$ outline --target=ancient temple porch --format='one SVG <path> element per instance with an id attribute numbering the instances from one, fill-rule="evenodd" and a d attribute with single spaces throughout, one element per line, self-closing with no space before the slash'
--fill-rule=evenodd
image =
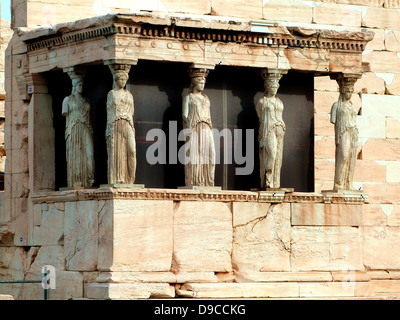
<path id="1" fill-rule="evenodd" d="M 362 213 L 369 196 L 365 193 L 287 192 L 268 192 L 244 190 L 207 191 L 149 187 L 133 189 L 100 187 L 62 191 L 57 179 L 57 130 L 54 126 L 53 92 L 50 88 L 57 82 L 57 76 L 68 68 L 78 66 L 85 68 L 101 67 L 108 62 L 133 65 L 130 75 L 135 76 L 135 66 L 143 60 L 183 64 L 212 71 L 222 67 L 263 69 L 280 73 L 294 72 L 320 76 L 361 77 L 364 70 L 362 54 L 374 34 L 369 31 L 343 31 L 305 27 L 289 27 L 274 23 L 215 17 L 188 17 L 176 14 L 115 14 L 32 30 L 18 29 L 7 52 L 8 65 L 7 114 L 7 161 L 4 221 L 8 223 L 13 245 L 30 248 L 27 254 L 36 256 L 36 264 L 52 264 L 58 269 L 60 287 L 53 292 L 53 298 L 81 297 L 95 299 L 192 297 L 197 298 L 258 298 L 373 297 L 380 294 L 380 280 L 399 278 L 396 272 L 384 274 L 364 267 L 374 258 L 363 253 L 367 240 L 364 235 Z M 35 292 L 25 292 L 22 296 L 35 298 Z M 352 282 L 343 284 L 342 279 L 350 277 Z M 108 90 L 106 81 L 101 90 Z M 62 286 L 73 288 L 66 292 Z"/>

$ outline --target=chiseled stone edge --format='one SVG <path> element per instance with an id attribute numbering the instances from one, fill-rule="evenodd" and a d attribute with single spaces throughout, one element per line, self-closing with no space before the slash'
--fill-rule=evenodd
<path id="1" fill-rule="evenodd" d="M 195 19 L 182 19 L 173 15 L 163 17 L 155 15 L 150 16 L 141 14 L 114 14 L 94 18 L 84 19 L 77 23 L 62 23 L 46 30 L 42 28 L 41 32 L 26 32 L 23 39 L 28 45 L 28 51 L 32 51 L 107 36 L 114 34 L 131 34 L 137 36 L 160 38 L 174 38 L 184 40 L 204 40 L 228 42 L 240 42 L 278 46 L 319 48 L 355 52 L 363 52 L 368 41 L 372 40 L 374 33 L 370 31 L 362 32 L 310 29 L 306 28 L 289 28 L 279 25 L 268 27 L 272 31 L 272 35 L 256 32 L 252 32 L 250 26 L 252 22 L 240 19 L 236 22 L 241 28 L 226 28 L 226 24 L 210 21 L 201 23 Z M 205 23 L 209 26 L 203 27 Z"/>
<path id="2" fill-rule="evenodd" d="M 118 188 L 90 188 L 92 189 L 69 190 L 61 191 L 39 192 L 31 195 L 32 203 L 55 202 L 62 202 L 92 200 L 111 200 L 115 199 L 138 200 L 163 200 L 186 201 L 210 201 L 231 202 L 235 201 L 252 202 L 269 202 L 273 203 L 286 202 L 340 203 L 349 204 L 362 204 L 367 203 L 367 195 L 363 193 L 363 198 L 359 195 L 350 195 L 336 194 L 335 196 L 312 193 L 297 192 L 275 195 L 269 195 L 263 191 L 251 192 L 253 191 L 236 191 L 232 190 L 210 191 L 206 190 L 202 191 L 198 190 L 170 189 L 160 189 L 146 188 L 140 189 Z"/>

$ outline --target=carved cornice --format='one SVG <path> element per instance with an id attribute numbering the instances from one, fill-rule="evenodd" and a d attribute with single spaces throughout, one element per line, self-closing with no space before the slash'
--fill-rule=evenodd
<path id="1" fill-rule="evenodd" d="M 29 52 L 37 50 L 70 44 L 108 36 L 117 33 L 115 26 L 111 25 L 109 26 L 92 28 L 73 32 L 69 32 L 65 34 L 57 35 L 53 35 L 49 36 L 44 39 L 35 40 L 35 39 L 28 40 L 24 41 L 27 43 L 27 51 Z"/>
<path id="2" fill-rule="evenodd" d="M 280 193 L 257 191 L 258 192 L 244 191 L 206 191 L 194 190 L 172 189 L 157 189 L 145 188 L 141 189 L 113 188 L 99 188 L 97 189 L 86 189 L 62 191 L 44 192 L 36 193 L 31 196 L 33 203 L 82 201 L 91 200 L 112 200 L 116 199 L 129 200 L 160 200 L 183 201 L 204 201 L 227 202 L 269 202 L 273 203 L 286 202 L 340 203 L 351 204 L 365 204 L 367 199 L 365 193 L 362 197 L 359 195 L 354 195 L 330 194 L 326 195 L 315 193 Z"/>
<path id="3" fill-rule="evenodd" d="M 373 32 L 357 32 L 313 29 L 277 27 L 270 27 L 271 33 L 250 32 L 245 26 L 241 29 L 204 28 L 199 25 L 194 26 L 184 25 L 177 25 L 175 16 L 168 19 L 160 18 L 158 22 L 156 18 L 148 21 L 139 15 L 120 15 L 103 16 L 103 25 L 89 26 L 79 30 L 79 23 L 74 29 L 59 26 L 54 33 L 34 38 L 25 39 L 29 52 L 37 50 L 70 44 L 109 36 L 115 34 L 158 39 L 171 39 L 186 41 L 205 41 L 225 43 L 234 43 L 265 46 L 270 47 L 281 47 L 310 48 L 345 51 L 361 52 L 365 49 L 366 43 L 373 39 Z M 96 20 L 101 20 L 101 16 Z"/>

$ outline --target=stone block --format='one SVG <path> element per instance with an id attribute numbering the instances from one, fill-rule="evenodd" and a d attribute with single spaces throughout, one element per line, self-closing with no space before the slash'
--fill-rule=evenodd
<path id="1" fill-rule="evenodd" d="M 99 239 L 98 235 L 99 215 L 102 215 L 105 208 L 105 201 L 100 201 L 88 200 L 89 201 L 66 202 L 65 207 L 64 236 L 64 254 L 66 262 L 66 269 L 72 271 L 91 271 L 96 270 L 98 259 L 98 247 Z"/>
<path id="2" fill-rule="evenodd" d="M 400 162 L 388 162 L 386 165 L 387 171 L 387 175 L 386 181 L 390 183 L 400 183 Z"/>
<path id="3" fill-rule="evenodd" d="M 324 159 L 334 159 L 335 157 L 335 138 L 333 137 L 321 137 L 317 136 L 315 137 L 314 150 L 314 155 L 315 159 L 321 158 Z"/>
<path id="4" fill-rule="evenodd" d="M 322 190 L 332 190 L 333 188 L 333 180 L 325 180 L 315 179 L 314 186 L 314 191 L 320 193 L 321 191 Z"/>
<path id="5" fill-rule="evenodd" d="M 399 57 L 396 52 L 384 51 L 374 51 L 370 52 L 365 50 L 362 57 L 364 72 L 390 73 L 394 72 L 396 73 L 400 72 L 400 61 Z"/>
<path id="6" fill-rule="evenodd" d="M 360 226 L 362 223 L 362 205 L 334 204 L 312 203 L 291 203 L 291 222 L 292 226 Z"/>
<path id="7" fill-rule="evenodd" d="M 92 283 L 97 281 L 95 280 L 99 277 L 100 273 L 97 271 L 93 271 L 95 272 L 82 272 L 83 280 L 84 283 Z"/>
<path id="8" fill-rule="evenodd" d="M 181 201 L 175 209 L 174 216 L 174 234 L 173 263 L 172 268 L 174 271 L 185 272 L 210 271 L 215 272 L 227 272 L 232 270 L 231 260 L 232 244 L 232 214 L 229 207 L 225 203 L 219 202 L 207 202 Z"/>
<path id="9" fill-rule="evenodd" d="M 396 117 L 400 117 L 400 108 L 397 107 L 400 103 L 400 96 L 386 95 L 366 94 L 362 94 L 361 101 L 362 99 L 362 116 L 373 116 Z"/>
<path id="10" fill-rule="evenodd" d="M 363 216 L 362 221 L 363 219 L 363 226 L 384 226 L 386 225 L 387 217 L 385 213 L 382 209 L 382 205 L 376 204 L 366 204 L 362 206 Z"/>
<path id="11" fill-rule="evenodd" d="M 20 25 L 30 27 L 45 26 L 54 25 L 58 23 L 68 22 L 87 18 L 97 16 L 95 11 L 93 5 L 86 6 L 84 5 L 71 5 L 59 2 L 44 6 L 43 3 L 30 1 L 27 4 L 27 9 L 26 25 Z"/>
<path id="12" fill-rule="evenodd" d="M 386 30 L 385 33 L 385 40 L 384 45 L 385 43 L 385 48 L 387 51 L 391 51 L 398 52 L 400 51 L 400 41 L 399 43 L 400 37 L 400 31 L 396 30 Z"/>
<path id="13" fill-rule="evenodd" d="M 354 270 L 364 270 L 363 262 L 362 237 L 360 230 L 357 228 L 345 226 L 337 227 L 332 227 L 327 226 L 323 227 L 292 227 L 291 250 L 291 271 L 339 271 L 351 269 Z"/>
<path id="14" fill-rule="evenodd" d="M 396 161 L 400 161 L 400 140 L 394 139 L 369 139 L 364 145 L 362 149 L 362 156 L 364 160 L 377 160 Z"/>
<path id="15" fill-rule="evenodd" d="M 387 29 L 400 30 L 400 22 L 398 18 L 398 12 L 396 9 L 392 9 L 372 7 L 363 7 L 362 22 L 362 27 L 374 28 L 383 29 Z"/>
<path id="16" fill-rule="evenodd" d="M 41 246 L 34 256 L 36 257 L 32 261 L 32 263 L 29 268 L 29 273 L 40 273 L 44 265 L 51 265 L 55 268 L 57 273 L 61 271 L 65 271 L 65 262 L 63 246 Z"/>
<path id="17" fill-rule="evenodd" d="M 12 220 L 11 229 L 14 234 L 14 244 L 18 246 L 22 245 L 23 246 L 28 245 L 28 218 L 27 214 L 28 206 L 28 198 L 12 198 L 12 209 L 11 216 Z"/>
<path id="18" fill-rule="evenodd" d="M 400 95 L 400 74 L 396 73 L 389 73 L 385 74 L 382 75 L 385 75 L 385 86 L 386 94 L 391 95 Z"/>
<path id="19" fill-rule="evenodd" d="M 210 283 L 219 282 L 214 272 L 180 272 L 176 273 L 168 272 L 119 272 L 113 271 L 115 272 L 102 272 L 95 282 L 102 283 L 125 283 L 129 282 L 152 283 L 172 283 L 203 282 Z"/>
<path id="20" fill-rule="evenodd" d="M 344 4 L 355 5 L 374 6 L 378 7 L 382 7 L 385 0 L 332 0 L 332 2 Z M 328 1 L 325 2 L 329 2 L 329 0 Z"/>
<path id="21" fill-rule="evenodd" d="M 351 270 L 346 270 L 348 271 L 336 272 L 331 272 L 332 277 L 332 281 L 337 282 L 341 282 L 346 285 L 346 282 L 367 282 L 371 280 L 371 278 L 368 274 L 368 272 L 357 271 Z"/>
<path id="22" fill-rule="evenodd" d="M 25 262 L 26 254 L 23 248 L 15 247 L 0 247 L 0 277 L 6 279 L 23 279 L 24 275 L 26 271 L 25 266 Z"/>
<path id="23" fill-rule="evenodd" d="M 385 94 L 385 82 L 382 78 L 377 76 L 375 73 L 371 72 L 367 72 L 362 75 L 361 79 L 357 80 L 355 84 L 354 89 L 355 93 L 359 93 L 380 94 Z"/>
<path id="24" fill-rule="evenodd" d="M 330 113 L 332 105 L 338 100 L 339 94 L 340 93 L 335 92 L 331 92 L 315 91 L 314 94 L 314 109 L 316 113 Z"/>
<path id="25" fill-rule="evenodd" d="M 330 121 L 330 114 L 328 113 L 316 113 L 314 117 L 314 134 L 317 136 L 333 136 L 334 138 L 334 126 Z"/>
<path id="26" fill-rule="evenodd" d="M 391 118 L 387 117 L 386 120 L 386 133 L 385 137 L 388 139 L 396 139 L 400 138 L 400 117 L 398 118 Z"/>
<path id="27" fill-rule="evenodd" d="M 214 15 L 221 16 L 240 17 L 244 18 L 259 19 L 263 19 L 263 0 L 252 0 L 244 2 L 240 0 L 233 0 L 229 2 L 229 6 L 225 0 L 213 0 L 209 2 L 211 2 L 212 6 L 212 12 Z M 240 7 L 240 11 L 236 9 Z M 201 2 L 197 2 L 198 4 L 203 3 Z M 208 3 L 205 0 L 204 3 Z"/>
<path id="28" fill-rule="evenodd" d="M 374 36 L 372 40 L 368 42 L 365 48 L 365 50 L 370 51 L 370 50 L 381 51 L 386 49 L 385 46 L 385 30 L 379 29 L 368 29 L 374 32 Z"/>
<path id="29" fill-rule="evenodd" d="M 49 246 L 54 246 L 58 245 L 60 241 L 64 238 L 64 210 L 58 210 L 54 204 L 50 204 L 47 206 L 47 210 L 41 211 L 41 205 L 34 206 L 34 212 L 36 207 L 40 207 L 41 219 L 40 226 L 34 228 L 34 244 L 42 246 L 44 245 Z"/>
<path id="30" fill-rule="evenodd" d="M 358 182 L 385 182 L 387 175 L 387 170 L 385 165 L 378 164 L 376 161 L 370 160 L 361 160 L 357 159 L 355 167 L 353 181 Z"/>
<path id="31" fill-rule="evenodd" d="M 324 297 L 353 297 L 355 294 L 355 285 L 352 283 L 342 283 L 332 282 L 330 283 L 300 283 L 299 286 L 300 293 L 300 297 L 307 297 L 311 298 Z"/>
<path id="32" fill-rule="evenodd" d="M 94 283 L 92 284 L 88 284 L 86 291 L 85 297 L 92 299 L 113 299 L 117 300 L 124 299 L 137 299 L 160 298 L 171 298 L 175 297 L 175 291 L 174 286 L 167 283 L 98 283 Z"/>
<path id="33" fill-rule="evenodd" d="M 10 144 L 8 145 L 11 149 L 15 150 L 22 149 L 27 149 L 28 147 L 28 125 L 26 124 L 20 124 L 9 128 L 6 124 L 5 129 L 5 130 L 9 130 L 10 129 L 12 136 L 12 140 Z"/>
<path id="34" fill-rule="evenodd" d="M 332 281 L 332 276 L 330 272 L 235 272 L 235 282 L 241 283 L 256 282 L 318 282 L 328 282 Z"/>
<path id="35" fill-rule="evenodd" d="M 302 1 L 296 0 L 268 0 L 263 2 L 263 19 L 271 21 L 283 21 L 294 22 L 311 23 L 313 15 L 313 9 L 311 5 Z"/>
<path id="36" fill-rule="evenodd" d="M 359 132 L 359 138 L 386 138 L 386 132 L 385 128 L 386 122 L 386 117 L 379 115 L 375 115 L 371 116 L 367 115 L 366 116 L 362 115 L 357 117 L 356 122 L 357 120 L 357 125 Z"/>
<path id="37" fill-rule="evenodd" d="M 103 212 L 99 218 L 99 255 L 98 270 L 103 271 L 169 271 L 171 267 L 173 236 L 173 201 L 163 201 L 131 200 L 115 199 Z"/>
<path id="38" fill-rule="evenodd" d="M 211 6 L 213 3 L 213 1 L 201 1 L 191 0 L 187 1 L 181 0 L 163 0 L 161 1 L 160 1 L 164 7 L 168 12 L 180 12 L 194 14 L 210 14 L 211 12 Z M 144 1 L 145 3 L 148 1 Z"/>
<path id="39" fill-rule="evenodd" d="M 40 226 L 42 219 L 42 204 L 34 204 L 33 207 L 33 222 L 34 226 Z"/>
<path id="40" fill-rule="evenodd" d="M 29 172 L 28 153 L 28 149 L 26 148 L 20 149 L 14 149 L 12 153 L 13 154 L 12 159 L 12 163 L 13 173 L 27 173 Z"/>
<path id="41" fill-rule="evenodd" d="M 233 203 L 234 225 L 232 260 L 233 268 L 237 271 L 289 271 L 290 267 L 290 206 L 286 203 L 275 204 L 263 203 L 237 203 Z"/>
<path id="42" fill-rule="evenodd" d="M 315 159 L 314 162 L 314 174 L 316 179 L 323 180 L 332 180 L 334 179 L 335 165 L 334 160 L 324 159 Z"/>
<path id="43" fill-rule="evenodd" d="M 48 300 L 63 300 L 74 299 L 83 297 L 83 277 L 80 272 L 60 271 L 56 271 L 56 288 L 48 291 Z M 19 300 L 43 300 L 43 289 L 41 284 L 23 284 L 22 286 L 20 295 L 18 297 Z M 33 272 L 26 275 L 26 280 L 36 280 L 41 279 L 42 275 L 40 272 Z"/>
<path id="44" fill-rule="evenodd" d="M 319 3 L 314 7 L 313 16 L 313 23 L 320 24 L 338 25 L 342 26 L 351 27 L 361 27 L 361 18 L 362 14 L 360 10 L 356 7 L 343 5 L 339 4 L 323 3 Z"/>
<path id="45" fill-rule="evenodd" d="M 29 173 L 16 173 L 12 174 L 6 173 L 4 178 L 6 182 L 12 183 L 12 187 L 10 193 L 12 198 L 27 198 L 29 194 L 30 191 L 29 186 Z"/>
<path id="46" fill-rule="evenodd" d="M 199 283 L 184 284 L 181 288 L 177 289 L 177 296 L 199 298 L 223 298 L 227 299 L 232 298 L 282 298 L 299 297 L 299 285 L 296 283 L 281 283 L 230 283 L 208 284 L 197 284 Z"/>
<path id="47" fill-rule="evenodd" d="M 337 100 L 339 88 L 337 83 L 334 79 L 333 81 L 329 76 L 315 76 L 314 79 L 314 90 L 319 91 L 325 91 L 332 92 L 336 92 L 336 98 Z"/>
<path id="48" fill-rule="evenodd" d="M 400 184 L 396 183 L 376 183 L 372 184 L 364 184 L 363 191 L 368 194 L 368 200 L 370 203 L 387 204 L 400 204 Z"/>
<path id="49" fill-rule="evenodd" d="M 372 297 L 375 299 L 381 298 L 386 299 L 396 299 L 400 290 L 400 280 L 372 280 L 367 283 L 357 283 L 355 287 L 355 292 L 356 296 L 363 297 Z"/>
<path id="50" fill-rule="evenodd" d="M 400 239 L 400 227 L 363 227 L 364 241 L 364 264 L 366 268 L 373 269 L 389 269 L 393 270 L 400 269 L 400 257 L 397 253 L 397 245 Z"/>
<path id="51" fill-rule="evenodd" d="M 393 226 L 400 227 L 400 206 L 388 205 L 390 208 L 391 209 L 389 214 L 387 214 L 387 225 L 389 226 Z M 383 204 L 382 206 L 384 206 Z"/>

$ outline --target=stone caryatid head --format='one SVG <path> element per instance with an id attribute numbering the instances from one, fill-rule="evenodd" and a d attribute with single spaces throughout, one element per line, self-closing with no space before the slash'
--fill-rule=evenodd
<path id="1" fill-rule="evenodd" d="M 265 95 L 270 97 L 275 96 L 279 88 L 279 82 L 283 75 L 283 73 L 277 72 L 272 72 L 264 68 L 261 72 L 262 77 L 264 80 Z"/>
<path id="2" fill-rule="evenodd" d="M 191 83 L 189 91 L 192 93 L 195 91 L 200 92 L 204 90 L 207 75 L 209 74 L 209 70 L 204 68 L 189 68 L 188 70 L 189 76 L 191 79 Z"/>
<path id="3" fill-rule="evenodd" d="M 70 67 L 72 68 L 67 68 L 63 70 L 69 75 L 72 83 L 72 95 L 81 95 L 83 91 L 84 81 L 86 75 L 86 71 L 83 69 L 79 67 Z"/>
<path id="4" fill-rule="evenodd" d="M 341 75 L 343 76 L 338 77 L 336 80 L 339 86 L 340 95 L 340 99 L 338 100 L 345 101 L 349 101 L 351 98 L 354 91 L 354 87 L 355 83 L 358 79 L 358 77 L 346 76 L 348 77 Z"/>
<path id="5" fill-rule="evenodd" d="M 119 90 L 124 88 L 129 78 L 129 73 L 131 66 L 132 65 L 126 64 L 109 64 L 109 67 L 111 71 L 113 78 L 113 89 L 115 90 Z"/>

